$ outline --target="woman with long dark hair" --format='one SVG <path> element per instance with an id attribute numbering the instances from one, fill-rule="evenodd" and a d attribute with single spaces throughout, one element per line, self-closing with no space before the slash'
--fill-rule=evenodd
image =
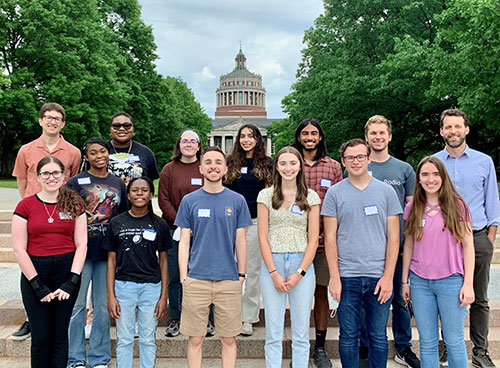
<path id="1" fill-rule="evenodd" d="M 468 367 L 464 333 L 465 316 L 467 308 L 474 300 L 473 279 L 475 258 L 470 213 L 465 202 L 455 188 L 442 162 L 437 157 L 426 157 L 419 162 L 416 173 L 417 183 L 412 201 L 407 204 L 403 216 L 406 221 L 402 277 L 402 296 L 407 302 L 411 300 L 420 338 L 420 356 L 422 368 L 433 368 L 439 366 L 438 346 L 439 338 L 438 316 L 440 318 L 442 331 L 448 354 L 448 361 L 450 368 L 464 368 Z"/>
<path id="2" fill-rule="evenodd" d="M 86 260 L 81 275 L 81 285 L 77 300 L 74 307 L 69 326 L 69 350 L 68 367 L 85 367 L 87 362 L 94 368 L 106 367 L 111 358 L 110 327 L 109 314 L 107 310 L 106 276 L 107 264 L 107 253 L 102 247 L 107 235 L 109 222 L 112 218 L 128 209 L 128 201 L 124 182 L 107 171 L 109 159 L 109 150 L 106 140 L 94 136 L 86 141 L 82 149 L 82 173 L 70 178 L 66 185 L 77 192 L 86 203 L 87 213 L 88 247 Z M 85 330 L 85 320 L 88 288 L 92 280 L 91 296 L 93 311 L 93 321 L 89 339 L 88 359 L 86 353 Z"/>
<path id="3" fill-rule="evenodd" d="M 36 172 L 42 189 L 39 193 L 22 199 L 15 209 L 12 221 L 12 240 L 15 255 L 21 269 L 21 291 L 24 305 L 32 327 L 31 339 L 31 367 L 42 367 L 61 368 L 66 367 L 68 356 L 68 326 L 80 285 L 80 275 L 85 259 L 87 248 L 87 238 L 86 217 L 84 212 L 85 204 L 77 193 L 63 185 L 65 167 L 57 157 L 46 156 L 37 163 Z"/>
<path id="4" fill-rule="evenodd" d="M 272 182 L 272 160 L 266 154 L 264 141 L 260 130 L 254 124 L 245 124 L 239 129 L 236 141 L 228 158 L 228 171 L 225 177 L 225 185 L 230 189 L 244 196 L 249 209 L 253 224 L 247 228 L 246 236 L 247 248 L 247 274 L 242 299 L 242 317 L 243 325 L 241 334 L 248 336 L 253 334 L 253 323 L 259 322 L 260 296 L 260 273 L 262 261 L 260 254 L 257 232 L 257 199 L 258 193 Z"/>
<path id="5" fill-rule="evenodd" d="M 312 264 L 318 244 L 320 213 L 320 199 L 316 192 L 307 188 L 304 171 L 304 163 L 301 155 L 294 147 L 285 147 L 278 152 L 275 159 L 273 174 L 273 186 L 260 191 L 258 198 L 258 231 L 261 254 L 267 272 L 261 272 L 261 285 L 265 311 L 266 325 L 266 336 L 265 351 L 267 368 L 281 367 L 282 355 L 282 343 L 286 302 L 287 298 L 290 308 L 292 339 L 292 367 L 306 368 L 309 361 L 309 324 L 315 286 L 315 272 Z"/>
<path id="6" fill-rule="evenodd" d="M 154 184 L 148 177 L 132 178 L 127 187 L 127 192 L 130 205 L 130 210 L 111 219 L 107 242 L 103 245 L 108 252 L 107 287 L 108 299 L 108 308 L 111 318 L 115 318 L 116 324 L 117 344 L 116 349 L 117 367 L 124 368 L 132 368 L 135 323 L 137 316 L 141 368 L 154 367 L 156 356 L 156 329 L 158 320 L 163 317 L 167 309 L 167 280 L 168 276 L 167 261 L 167 250 L 171 248 L 171 240 L 166 221 L 154 214 L 151 202 L 154 194 Z"/>

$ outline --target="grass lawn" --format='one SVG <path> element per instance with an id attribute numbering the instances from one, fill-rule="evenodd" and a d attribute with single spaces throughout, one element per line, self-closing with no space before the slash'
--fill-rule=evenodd
<path id="1" fill-rule="evenodd" d="M 17 188 L 17 183 L 15 179 L 0 179 L 0 187 L 3 188 Z"/>

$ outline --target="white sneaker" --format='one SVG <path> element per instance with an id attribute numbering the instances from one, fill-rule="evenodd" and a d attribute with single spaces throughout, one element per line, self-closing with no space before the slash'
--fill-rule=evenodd
<path id="1" fill-rule="evenodd" d="M 249 336 L 253 335 L 253 327 L 252 323 L 244 322 L 242 328 L 241 335 L 245 336 Z"/>
<path id="2" fill-rule="evenodd" d="M 96 365 L 92 368 L 108 368 L 108 365 L 106 364 L 98 364 L 100 365 Z"/>
<path id="3" fill-rule="evenodd" d="M 92 326 L 91 324 L 87 324 L 86 326 L 85 324 L 85 338 L 87 339 L 91 338 L 90 337 Z"/>

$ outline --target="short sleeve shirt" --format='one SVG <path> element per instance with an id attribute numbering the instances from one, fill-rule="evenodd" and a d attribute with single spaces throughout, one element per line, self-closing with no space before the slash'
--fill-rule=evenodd
<path id="1" fill-rule="evenodd" d="M 308 242 L 307 231 L 308 215 L 307 211 L 301 210 L 294 202 L 287 211 L 283 206 L 276 210 L 272 206 L 272 198 L 274 187 L 264 189 L 258 195 L 257 202 L 265 205 L 269 211 L 269 241 L 272 253 L 297 252 L 305 252 Z M 321 200 L 317 193 L 311 189 L 308 189 L 307 201 L 310 206 L 321 205 Z"/>
<path id="2" fill-rule="evenodd" d="M 109 142 L 109 162 L 108 171 L 123 180 L 127 185 L 134 178 L 145 176 L 149 177 L 151 180 L 155 180 L 159 178 L 158 170 L 155 157 L 152 151 L 147 146 L 135 141 L 131 141 L 131 147 L 125 148 L 116 148 Z"/>
<path id="3" fill-rule="evenodd" d="M 207 280 L 238 280 L 237 264 L 235 258 L 235 249 L 236 229 L 249 227 L 252 223 L 247 204 L 243 196 L 225 187 L 220 193 L 210 193 L 201 188 L 186 195 L 182 200 L 176 216 L 175 225 L 184 228 L 192 230 L 193 236 L 188 265 L 188 277 Z"/>

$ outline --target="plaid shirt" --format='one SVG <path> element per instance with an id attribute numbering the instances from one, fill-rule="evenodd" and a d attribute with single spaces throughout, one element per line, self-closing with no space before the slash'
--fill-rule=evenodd
<path id="1" fill-rule="evenodd" d="M 340 164 L 335 160 L 327 156 L 326 156 L 315 162 L 312 166 L 305 162 L 305 175 L 308 188 L 313 189 L 319 196 L 322 202 L 330 186 L 332 186 L 343 179 Z M 320 240 L 318 249 L 319 253 L 324 251 L 324 240 L 323 218 L 321 215 L 320 224 Z"/>

